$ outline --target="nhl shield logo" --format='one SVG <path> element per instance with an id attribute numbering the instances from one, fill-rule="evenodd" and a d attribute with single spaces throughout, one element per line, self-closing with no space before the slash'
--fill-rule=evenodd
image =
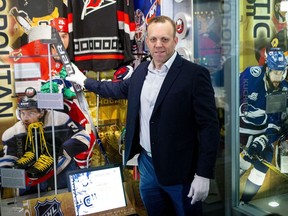
<path id="1" fill-rule="evenodd" d="M 60 207 L 61 203 L 55 198 L 52 200 L 47 200 L 47 199 L 43 202 L 37 201 L 37 205 L 34 208 L 37 216 L 62 216 L 64 215 Z"/>

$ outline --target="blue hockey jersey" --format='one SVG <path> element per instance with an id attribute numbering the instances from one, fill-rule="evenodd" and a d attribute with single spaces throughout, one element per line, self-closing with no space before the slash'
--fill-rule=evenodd
<path id="1" fill-rule="evenodd" d="M 283 112 L 267 113 L 266 108 L 267 104 L 266 102 L 268 96 L 272 96 L 278 94 L 283 94 L 287 95 L 288 86 L 287 81 L 283 80 L 280 84 L 278 90 L 269 91 L 265 85 L 265 69 L 261 66 L 252 66 L 245 69 L 240 75 L 240 104 L 239 108 L 240 122 L 240 133 L 249 134 L 254 135 L 265 134 L 269 140 L 269 143 L 272 144 L 278 139 L 278 135 L 280 130 L 283 123 L 287 118 L 287 112 Z M 286 104 L 287 102 L 287 96 L 286 97 Z"/>

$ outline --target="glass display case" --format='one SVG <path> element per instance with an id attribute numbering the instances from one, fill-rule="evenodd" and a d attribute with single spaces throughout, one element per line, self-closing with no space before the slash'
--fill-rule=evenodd
<path id="1" fill-rule="evenodd" d="M 271 213 L 286 215 L 287 210 L 288 190 L 287 184 L 288 176 L 288 115 L 287 102 L 288 80 L 287 76 L 288 44 L 287 36 L 288 16 L 288 0 L 283 0 L 168 0 L 135 0 L 135 24 L 136 28 L 135 41 L 132 48 L 135 56 L 134 66 L 150 58 L 145 44 L 146 24 L 150 18 L 162 14 L 173 18 L 177 27 L 177 36 L 179 40 L 176 50 L 183 57 L 209 69 L 215 94 L 221 137 L 215 170 L 215 179 L 211 180 L 209 196 L 203 203 L 206 215 L 267 215 Z M 44 49 L 34 49 L 35 54 L 24 57 L 31 49 L 28 45 L 28 30 L 34 26 L 46 24 L 55 17 L 64 16 L 68 1 L 64 0 L 51 1 L 21 0 L 11 0 L 0 3 L 0 59 L 1 63 L 0 70 L 0 135 L 18 120 L 15 113 L 17 101 L 16 97 L 24 88 L 27 82 L 38 90 L 42 87 L 37 78 L 44 79 L 43 73 L 48 70 L 48 62 L 39 60 L 41 73 L 29 80 L 25 76 L 20 79 L 15 78 L 15 62 L 20 60 L 25 63 L 36 61 L 40 51 L 48 51 Z M 122 163 L 123 138 L 125 131 L 125 123 L 127 101 L 100 98 L 93 93 L 85 91 L 91 117 L 98 130 L 100 140 L 112 162 Z M 113 79 L 114 69 L 105 71 L 87 71 L 86 76 L 99 80 Z M 99 149 L 95 147 L 92 160 L 92 166 L 104 165 L 105 161 Z M 1 199 L 13 196 L 11 190 L 5 189 L 2 194 Z M 51 66 L 60 71 L 60 65 L 54 60 Z M 25 72 L 35 66 L 26 64 Z"/>
<path id="2" fill-rule="evenodd" d="M 242 4 L 240 8 L 239 21 L 239 75 L 240 73 L 239 88 L 240 101 L 239 108 L 240 123 L 239 130 L 240 144 L 239 165 L 240 169 L 239 184 L 240 205 L 245 209 L 246 206 L 252 206 L 265 212 L 272 212 L 284 215 L 287 208 L 284 203 L 287 202 L 287 152 L 287 138 L 286 134 L 287 122 L 287 31 L 287 14 L 288 6 L 286 1 L 276 0 L 272 1 L 248 1 Z M 277 78 L 273 77 L 277 72 Z"/>

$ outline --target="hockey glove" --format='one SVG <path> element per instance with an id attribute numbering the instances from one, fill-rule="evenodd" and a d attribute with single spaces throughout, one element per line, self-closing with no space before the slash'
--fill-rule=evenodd
<path id="1" fill-rule="evenodd" d="M 119 69 L 115 71 L 112 82 L 118 82 L 122 80 L 124 80 L 130 78 L 132 74 L 134 71 L 133 67 L 129 65 L 127 66 L 123 66 L 119 68 Z"/>
<path id="2" fill-rule="evenodd" d="M 268 138 L 264 135 L 262 135 L 260 136 L 255 138 L 252 144 L 248 147 L 248 151 L 247 152 L 250 156 L 257 155 L 263 151 L 266 146 L 268 142 Z"/>
<path id="3" fill-rule="evenodd" d="M 192 181 L 190 189 L 188 196 L 190 198 L 192 198 L 191 205 L 195 204 L 198 201 L 202 201 L 202 202 L 207 198 L 209 191 L 210 179 L 204 177 L 198 176 L 196 173 L 193 181 Z"/>
<path id="4" fill-rule="evenodd" d="M 75 64 L 72 63 L 72 66 L 75 73 L 70 75 L 71 76 L 67 76 L 66 79 L 66 80 L 77 83 L 78 84 L 83 88 L 84 88 L 84 82 L 87 78 L 78 68 Z"/>

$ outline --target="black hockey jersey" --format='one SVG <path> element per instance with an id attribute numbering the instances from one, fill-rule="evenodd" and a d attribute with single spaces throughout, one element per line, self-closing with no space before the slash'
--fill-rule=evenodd
<path id="1" fill-rule="evenodd" d="M 68 15 L 69 25 L 69 30 L 71 33 L 72 40 L 70 40 L 73 45 L 73 53 L 69 55 L 75 62 L 78 67 L 82 70 L 102 71 L 107 70 L 114 69 L 124 64 L 127 64 L 135 59 L 132 52 L 132 42 L 134 39 L 135 32 L 134 11 L 134 0 L 95 0 L 97 1 L 87 0 L 82 1 L 76 0 L 71 0 L 68 5 L 69 11 Z"/>

